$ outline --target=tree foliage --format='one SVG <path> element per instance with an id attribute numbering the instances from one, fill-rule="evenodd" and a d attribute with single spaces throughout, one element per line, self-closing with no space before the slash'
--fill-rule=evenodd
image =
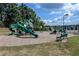
<path id="1" fill-rule="evenodd" d="M 44 28 L 44 23 L 38 19 L 41 19 L 37 16 L 36 15 L 34 11 L 30 8 L 25 5 L 27 4 L 21 4 L 19 5 L 15 3 L 7 3 L 3 4 L 5 3 L 0 3 L 0 21 L 3 21 L 1 22 L 3 23 L 0 22 L 0 25 L 3 24 L 4 24 L 5 27 L 9 27 L 10 24 L 15 23 L 18 21 L 25 21 L 23 22 L 28 21 L 29 21 L 30 18 L 31 20 L 31 22 L 33 26 L 34 30 L 44 30 L 45 26 Z"/>

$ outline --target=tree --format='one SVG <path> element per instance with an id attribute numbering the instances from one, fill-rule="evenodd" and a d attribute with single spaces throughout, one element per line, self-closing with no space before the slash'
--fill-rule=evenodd
<path id="1" fill-rule="evenodd" d="M 26 6 L 27 5 L 22 3 L 21 5 L 17 6 L 19 4 L 13 3 L 4 3 L 6 4 L 1 3 L 0 6 L 0 19 L 5 26 L 5 27 L 9 27 L 9 25 L 17 22 L 20 21 L 27 22 L 28 21 L 32 22 L 30 24 L 30 25 L 33 24 L 33 29 L 36 30 L 43 30 L 44 28 L 44 23 L 41 21 L 40 20 L 41 18 L 36 15 L 35 11 L 34 11 L 30 8 Z M 30 20 L 31 18 L 31 21 Z"/>
<path id="2" fill-rule="evenodd" d="M 16 15 L 15 17 L 16 11 L 16 4 L 11 4 L 5 3 L 7 4 L 2 4 L 0 5 L 1 13 L 0 11 L 1 15 L 1 18 L 0 16 L 1 20 L 2 22 L 3 20 L 4 25 L 8 27 L 8 26 L 16 20 Z"/>

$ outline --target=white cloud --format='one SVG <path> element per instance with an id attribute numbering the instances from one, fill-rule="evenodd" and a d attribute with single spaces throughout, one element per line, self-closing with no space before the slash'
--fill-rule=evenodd
<path id="1" fill-rule="evenodd" d="M 45 23 L 47 23 L 47 20 L 41 20 Z"/>
<path id="2" fill-rule="evenodd" d="M 79 3 L 76 3 L 78 4 L 74 4 L 76 5 L 74 6 L 76 10 L 78 10 L 79 12 Z"/>
<path id="3" fill-rule="evenodd" d="M 39 9 L 42 7 L 38 4 L 35 4 L 35 7 Z"/>
<path id="4" fill-rule="evenodd" d="M 60 16 L 53 19 L 53 23 L 54 21 L 53 26 L 54 24 L 61 25 L 63 24 L 63 16 Z M 69 17 L 66 17 L 64 20 L 65 24 L 72 22 L 71 21 Z"/>
<path id="5" fill-rule="evenodd" d="M 66 23 L 70 22 L 72 21 L 68 19 L 63 21 Z"/>
<path id="6" fill-rule="evenodd" d="M 65 4 L 65 6 L 61 9 L 64 9 L 66 11 L 71 11 L 78 10 L 79 12 L 79 3 L 77 3 L 73 5 L 70 3 L 69 3 Z"/>
<path id="7" fill-rule="evenodd" d="M 42 20 L 45 24 L 46 25 L 52 25 L 52 20 L 48 19 L 46 20 Z"/>
<path id="8" fill-rule="evenodd" d="M 71 11 L 75 9 L 75 6 L 69 3 L 65 4 L 66 5 L 62 8 L 67 11 Z"/>
<path id="9" fill-rule="evenodd" d="M 58 19 L 59 18 L 54 18 L 53 21 L 57 21 Z"/>
<path id="10" fill-rule="evenodd" d="M 54 18 L 53 21 L 59 21 L 63 19 L 63 16 L 61 16 Z"/>
<path id="11" fill-rule="evenodd" d="M 49 13 L 50 15 L 55 14 L 59 14 L 63 12 L 60 11 L 52 11 Z"/>
<path id="12" fill-rule="evenodd" d="M 73 5 L 70 3 L 66 4 L 65 5 L 62 9 L 64 10 L 64 14 L 70 14 L 67 16 L 74 16 L 73 10 L 74 11 L 79 10 L 79 4 L 75 4 Z"/>
<path id="13" fill-rule="evenodd" d="M 46 24 L 44 25 L 51 25 L 49 26 L 58 25 L 63 25 L 63 18 L 62 17 L 64 16 L 61 16 L 50 20 L 49 19 L 45 20 L 41 20 Z M 71 23 L 71 20 L 69 19 L 64 19 L 64 22 L 66 25 Z"/>

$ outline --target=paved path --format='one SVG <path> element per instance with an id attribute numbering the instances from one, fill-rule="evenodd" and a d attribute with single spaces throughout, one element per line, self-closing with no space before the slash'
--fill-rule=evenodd
<path id="1" fill-rule="evenodd" d="M 38 35 L 39 33 L 39 37 L 38 38 L 34 38 L 26 36 L 19 38 L 18 38 L 15 36 L 5 36 L 7 35 L 3 36 L 0 36 L 0 46 L 14 46 L 25 45 L 38 44 L 46 42 L 50 42 L 55 40 L 56 39 L 56 35 L 52 34 L 49 34 L 49 32 L 37 32 Z M 74 35 L 70 35 L 68 36 L 72 36 Z"/>

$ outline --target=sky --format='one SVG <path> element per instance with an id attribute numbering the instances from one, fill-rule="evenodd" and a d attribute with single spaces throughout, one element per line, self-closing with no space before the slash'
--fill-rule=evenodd
<path id="1" fill-rule="evenodd" d="M 79 22 L 79 3 L 26 3 L 27 6 L 35 11 L 36 15 L 40 17 L 43 22 L 47 25 L 53 26 L 54 25 L 63 25 L 63 16 L 64 18 L 64 25 L 69 25 L 78 24 Z M 64 15 L 69 14 L 66 16 Z"/>

